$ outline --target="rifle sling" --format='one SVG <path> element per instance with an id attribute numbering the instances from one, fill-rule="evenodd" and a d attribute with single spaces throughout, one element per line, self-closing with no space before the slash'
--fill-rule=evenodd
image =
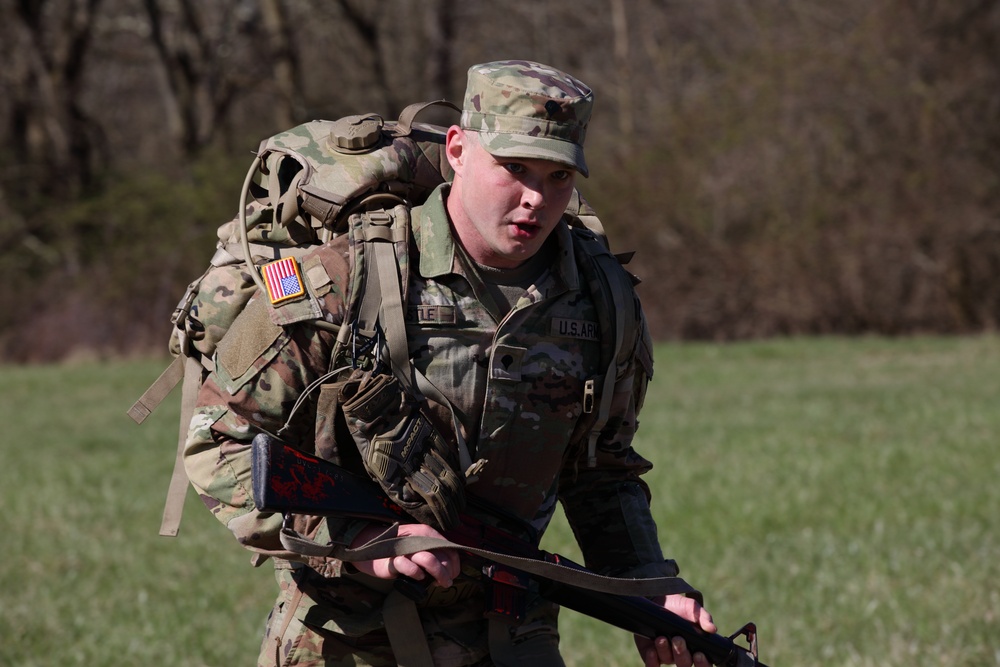
<path id="1" fill-rule="evenodd" d="M 588 590 L 610 594 L 649 597 L 678 594 L 698 595 L 697 590 L 678 576 L 657 577 L 637 579 L 606 576 L 587 570 L 574 568 L 543 560 L 516 556 L 459 544 L 446 539 L 422 536 L 397 536 L 398 525 L 394 525 L 369 543 L 354 549 L 347 548 L 342 545 L 322 545 L 301 535 L 289 527 L 287 521 L 280 534 L 281 543 L 287 550 L 307 556 L 332 557 L 347 562 L 364 561 L 403 555 L 443 548 L 450 548 L 465 552 L 499 564 L 511 567 L 527 574 Z"/>

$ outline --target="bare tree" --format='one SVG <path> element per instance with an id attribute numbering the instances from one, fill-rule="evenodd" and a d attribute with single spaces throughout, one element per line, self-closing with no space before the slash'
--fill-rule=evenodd
<path id="1" fill-rule="evenodd" d="M 206 6 L 191 0 L 178 0 L 168 3 L 163 0 L 143 0 L 152 40 L 164 79 L 163 93 L 168 113 L 168 124 L 182 153 L 187 156 L 194 156 L 212 142 L 240 93 L 252 83 L 263 79 L 261 59 L 236 59 L 240 47 L 252 52 L 253 40 L 260 32 L 258 7 L 253 0 L 226 0 Z"/>
<path id="2" fill-rule="evenodd" d="M 92 183 L 100 156 L 100 129 L 80 103 L 86 61 L 94 26 L 94 17 L 101 0 L 80 0 L 51 4 L 45 0 L 20 0 L 13 8 L 15 46 L 7 51 L 6 65 L 12 80 L 9 87 L 8 136 L 23 161 L 38 168 L 33 181 L 46 191 L 61 190 L 64 195 L 86 187 Z"/>
<path id="3" fill-rule="evenodd" d="M 380 32 L 381 10 L 368 3 L 353 3 L 349 0 L 337 0 L 336 4 L 342 17 L 359 40 L 368 57 L 370 70 L 368 78 L 369 84 L 383 99 L 387 108 L 392 109 L 398 108 L 399 104 L 388 84 L 388 73 L 389 65 L 384 58 L 380 43 Z"/>
<path id="4" fill-rule="evenodd" d="M 274 83 L 279 93 L 279 103 L 275 105 L 275 122 L 278 127 L 289 127 L 298 122 L 305 120 L 304 115 L 303 85 L 300 61 L 295 45 L 293 30 L 290 24 L 285 3 L 280 0 L 261 0 L 261 7 L 264 25 L 268 35 Z"/>
<path id="5" fill-rule="evenodd" d="M 455 17 L 455 0 L 434 0 L 425 12 L 425 33 L 427 41 L 426 70 L 425 76 L 428 97 L 439 99 L 447 99 L 452 93 L 452 59 L 454 47 Z"/>
<path id="6" fill-rule="evenodd" d="M 642 248 L 630 268 L 644 278 L 645 297 L 670 309 L 649 308 L 651 328 L 657 336 L 732 338 L 779 333 L 994 329 L 1000 321 L 1000 229 L 1000 126 L 988 122 L 1000 108 L 1000 0 L 733 1 L 729 0 L 508 0 L 499 3 L 415 0 L 0 0 L 0 272 L 15 278 L 43 273 L 62 286 L 68 273 L 90 271 L 90 292 L 71 296 L 80 305 L 93 296 L 101 264 L 129 266 L 134 249 L 203 233 L 232 211 L 232 188 L 259 138 L 308 119 L 371 111 L 390 116 L 410 102 L 444 97 L 459 102 L 469 64 L 507 58 L 539 59 L 573 73 L 593 87 L 599 97 L 587 149 L 595 169 L 581 188 L 601 213 L 616 249 Z M 0 326 L 22 326 L 28 347 L 34 342 L 11 297 L 0 298 Z M 188 213 L 181 227 L 163 228 L 163 211 L 182 207 Z M 163 288 L 170 293 L 191 267 L 179 265 Z M 106 273 L 106 285 L 137 284 L 136 280 Z M 121 262 L 107 262 L 110 246 L 121 246 Z M 88 312 L 125 302 L 111 297 Z"/>
<path id="7" fill-rule="evenodd" d="M 627 1 L 623 0 L 610 0 L 611 18 L 614 40 L 613 54 L 617 71 L 618 127 L 622 140 L 620 144 L 624 146 L 630 143 L 634 133 L 633 106 L 632 99 L 629 44 L 631 40 L 629 33 Z"/>

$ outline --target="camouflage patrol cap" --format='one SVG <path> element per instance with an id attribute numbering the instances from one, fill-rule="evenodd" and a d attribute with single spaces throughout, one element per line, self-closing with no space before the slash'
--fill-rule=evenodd
<path id="1" fill-rule="evenodd" d="M 461 128 L 478 132 L 485 149 L 493 155 L 501 157 L 536 158 L 550 160 L 571 166 L 586 177 L 589 173 L 584 157 L 583 145 L 593 103 L 593 91 L 583 83 L 569 75 L 546 65 L 522 60 L 508 60 L 475 65 L 468 70 L 468 81 L 461 120 Z"/>

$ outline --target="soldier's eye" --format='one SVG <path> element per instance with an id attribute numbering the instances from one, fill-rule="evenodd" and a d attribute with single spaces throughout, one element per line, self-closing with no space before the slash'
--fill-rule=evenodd
<path id="1" fill-rule="evenodd" d="M 510 162 L 512 163 L 506 163 L 503 165 L 506 170 L 512 174 L 519 175 L 526 173 L 526 169 L 524 165 L 520 163 Z"/>

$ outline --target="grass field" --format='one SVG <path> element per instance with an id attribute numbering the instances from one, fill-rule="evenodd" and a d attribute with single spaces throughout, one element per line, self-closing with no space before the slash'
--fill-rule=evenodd
<path id="1" fill-rule="evenodd" d="M 794 340 L 726 345 L 663 345 L 657 349 L 657 372 L 646 403 L 637 448 L 656 465 L 649 477 L 664 550 L 681 563 L 683 576 L 702 589 L 722 631 L 731 632 L 750 619 L 759 623 L 762 659 L 773 667 L 932 665 L 965 666 L 1000 665 L 1000 458 L 1000 337 L 943 339 Z M 6 423 L 0 479 L 5 546 L 0 561 L 0 665 L 230 666 L 254 664 L 262 624 L 275 592 L 269 568 L 251 569 L 248 556 L 190 493 L 182 533 L 175 540 L 155 535 L 174 453 L 176 399 L 138 428 L 123 413 L 161 368 L 162 361 L 91 363 L 45 367 L 0 367 L 0 402 Z M 564 651 L 570 665 L 636 665 L 630 638 L 621 632 L 565 612 L 562 625 Z M 570 534 L 559 516 L 542 546 L 574 557 Z"/>

